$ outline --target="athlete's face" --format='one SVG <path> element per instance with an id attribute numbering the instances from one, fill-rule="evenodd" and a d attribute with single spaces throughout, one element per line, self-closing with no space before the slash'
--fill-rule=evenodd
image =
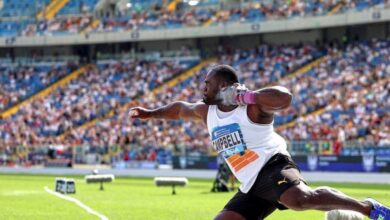
<path id="1" fill-rule="evenodd" d="M 219 103 L 220 101 L 216 99 L 216 96 L 219 91 L 221 87 L 220 79 L 219 81 L 218 78 L 213 72 L 209 72 L 206 77 L 204 81 L 203 96 L 203 102 L 208 105 L 215 105 Z"/>

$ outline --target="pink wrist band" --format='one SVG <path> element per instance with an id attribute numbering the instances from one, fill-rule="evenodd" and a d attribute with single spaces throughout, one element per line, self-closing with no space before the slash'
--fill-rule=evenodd
<path id="1" fill-rule="evenodd" d="M 256 102 L 255 98 L 256 92 L 250 91 L 246 91 L 243 95 L 243 100 L 245 104 L 256 104 Z"/>

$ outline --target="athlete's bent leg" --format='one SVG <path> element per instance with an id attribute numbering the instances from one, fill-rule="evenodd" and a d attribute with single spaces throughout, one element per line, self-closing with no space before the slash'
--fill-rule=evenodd
<path id="1" fill-rule="evenodd" d="M 238 213 L 233 211 L 224 210 L 220 212 L 214 219 L 215 220 L 246 220 L 246 218 L 242 216 L 242 215 Z"/>
<path id="2" fill-rule="evenodd" d="M 328 187 L 321 187 L 312 189 L 302 182 L 299 184 L 291 187 L 281 194 L 280 198 L 280 202 L 287 207 L 291 209 L 300 211 L 303 210 L 316 209 L 314 210 L 328 211 L 336 209 L 353 210 L 361 213 L 366 216 L 369 216 L 372 209 L 372 203 L 365 201 L 359 201 L 348 196 L 335 189 Z"/>
<path id="3" fill-rule="evenodd" d="M 253 212 L 251 213 L 255 215 L 247 215 L 247 217 L 245 217 L 241 214 L 239 212 L 228 210 L 223 210 L 213 219 L 216 220 L 252 220 L 257 219 L 255 220 L 260 220 L 264 219 L 275 211 L 277 209 L 273 206 L 268 206 L 270 205 L 261 206 L 265 204 L 263 203 L 254 203 L 254 205 L 258 205 L 258 206 L 257 210 L 262 210 L 260 212 L 258 211 L 256 211 L 256 213 Z"/>
<path id="4" fill-rule="evenodd" d="M 243 193 L 240 191 L 238 191 L 225 206 L 223 210 L 214 218 L 217 220 L 231 220 L 229 219 L 238 220 L 261 220 L 265 218 L 277 209 L 274 204 L 268 201 L 253 195 L 249 192 L 250 193 Z"/>

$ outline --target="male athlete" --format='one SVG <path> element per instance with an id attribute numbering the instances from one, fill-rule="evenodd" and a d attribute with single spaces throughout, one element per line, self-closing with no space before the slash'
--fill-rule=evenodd
<path id="1" fill-rule="evenodd" d="M 213 147 L 222 155 L 234 174 L 241 183 L 239 190 L 214 219 L 221 220 L 241 220 L 264 219 L 277 209 L 307 210 L 312 209 L 326 211 L 337 209 L 357 211 L 373 219 L 380 220 L 390 220 L 390 209 L 371 198 L 360 202 L 334 189 L 327 187 L 312 189 L 304 182 L 299 170 L 286 149 L 286 144 L 283 138 L 273 131 L 273 113 L 288 108 L 292 99 L 291 93 L 284 87 L 276 86 L 253 91 L 246 89 L 244 85 L 239 84 L 236 72 L 232 67 L 225 65 L 218 65 L 209 71 L 204 82 L 203 102 L 197 103 L 190 103 L 178 101 L 153 110 L 140 107 L 130 109 L 130 117 L 144 119 L 154 118 L 159 119 L 170 119 L 199 120 L 207 124 Z"/>

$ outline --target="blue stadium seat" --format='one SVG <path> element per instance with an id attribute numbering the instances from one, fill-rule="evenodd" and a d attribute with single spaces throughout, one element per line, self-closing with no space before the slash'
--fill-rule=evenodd
<path id="1" fill-rule="evenodd" d="M 98 2 L 100 0 L 70 0 L 64 7 L 60 9 L 60 11 L 56 14 L 61 15 L 75 15 L 84 13 L 82 12 L 83 8 L 87 10 L 83 12 L 94 12 L 93 11 L 95 6 Z"/>

